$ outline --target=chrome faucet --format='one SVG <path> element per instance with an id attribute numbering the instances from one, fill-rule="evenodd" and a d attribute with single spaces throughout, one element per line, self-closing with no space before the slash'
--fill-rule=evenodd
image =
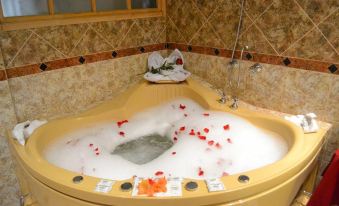
<path id="1" fill-rule="evenodd" d="M 220 104 L 225 104 L 227 101 L 227 97 L 224 92 L 225 91 L 220 91 L 221 95 L 220 93 L 221 97 L 221 98 L 217 100 Z"/>
<path id="2" fill-rule="evenodd" d="M 235 96 L 232 97 L 233 102 L 230 106 L 230 108 L 235 110 L 239 108 L 238 107 L 239 99 Z"/>

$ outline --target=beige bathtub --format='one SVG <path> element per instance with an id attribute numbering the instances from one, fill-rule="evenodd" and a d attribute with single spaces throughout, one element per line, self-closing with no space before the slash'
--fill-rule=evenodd
<path id="1" fill-rule="evenodd" d="M 25 195 L 26 205 L 57 206 L 94 205 L 149 206 L 155 205 L 166 206 L 226 205 L 275 206 L 289 206 L 299 189 L 316 164 L 316 158 L 323 142 L 325 131 L 321 130 L 317 133 L 304 135 L 300 129 L 285 120 L 275 117 L 254 112 L 240 107 L 237 111 L 230 110 L 228 106 L 220 104 L 216 101 L 219 97 L 215 92 L 202 86 L 194 80 L 189 80 L 185 83 L 179 84 L 152 84 L 143 82 L 131 88 L 123 94 L 88 111 L 75 116 L 54 120 L 36 130 L 25 146 L 21 146 L 9 135 L 10 147 L 17 164 L 17 175 L 20 181 L 22 193 Z M 131 197 L 131 191 L 124 192 L 119 188 L 123 182 L 132 182 L 134 180 L 118 181 L 113 185 L 113 189 L 107 194 L 94 192 L 95 187 L 100 179 L 84 175 L 81 183 L 76 184 L 71 180 L 79 174 L 59 168 L 47 162 L 42 155 L 45 148 L 55 140 L 68 132 L 102 122 L 113 121 L 128 118 L 137 112 L 149 107 L 157 105 L 178 97 L 184 97 L 192 99 L 207 109 L 225 111 L 238 115 L 252 122 L 258 127 L 278 133 L 286 139 L 289 145 L 289 151 L 284 158 L 273 164 L 241 174 L 233 175 L 221 178 L 227 190 L 221 192 L 209 193 L 204 181 L 197 181 L 198 189 L 194 191 L 183 190 L 183 196 L 170 198 Z M 250 179 L 247 183 L 238 182 L 239 175 L 247 175 Z M 183 185 L 191 180 L 185 179 Z"/>

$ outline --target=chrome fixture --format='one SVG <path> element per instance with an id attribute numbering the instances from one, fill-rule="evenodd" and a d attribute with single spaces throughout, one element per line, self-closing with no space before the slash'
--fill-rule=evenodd
<path id="1" fill-rule="evenodd" d="M 259 72 L 263 69 L 263 66 L 261 64 L 257 63 L 256 63 L 249 68 L 249 69 L 251 73 L 251 74 L 255 74 Z"/>
<path id="2" fill-rule="evenodd" d="M 242 75 L 240 63 L 234 58 L 235 52 L 238 42 L 242 23 L 244 6 L 245 0 L 242 0 L 238 26 L 237 29 L 236 37 L 232 53 L 231 61 L 228 63 L 227 68 L 228 73 L 229 71 L 228 80 L 228 85 L 231 91 L 236 91 L 239 89 L 240 85 L 241 75 Z M 233 109 L 237 109 L 238 107 L 238 99 L 236 95 L 232 94 L 233 103 L 230 107 Z M 248 50 L 248 46 L 244 46 L 241 51 L 240 60 L 242 59 L 244 50 Z"/>
<path id="3" fill-rule="evenodd" d="M 72 183 L 78 184 L 82 182 L 84 178 L 82 177 L 84 176 L 75 176 L 72 181 L 74 182 Z"/>
<path id="4" fill-rule="evenodd" d="M 246 175 L 241 175 L 238 177 L 238 181 L 241 183 L 245 183 L 249 182 L 250 178 Z"/>
<path id="5" fill-rule="evenodd" d="M 227 100 L 227 98 L 224 92 L 224 91 L 219 92 L 221 93 L 220 96 L 221 94 L 221 98 L 217 100 L 220 104 L 225 104 Z"/>
<path id="6" fill-rule="evenodd" d="M 232 97 L 233 102 L 230 106 L 230 108 L 235 110 L 238 109 L 238 103 L 239 101 L 237 97 L 235 96 Z"/>
<path id="7" fill-rule="evenodd" d="M 198 188 L 198 184 L 195 182 L 193 181 L 189 181 L 191 182 L 186 183 L 185 188 L 187 191 L 194 191 Z"/>

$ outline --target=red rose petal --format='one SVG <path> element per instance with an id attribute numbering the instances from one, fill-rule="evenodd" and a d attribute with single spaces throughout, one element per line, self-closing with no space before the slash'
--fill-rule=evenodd
<path id="1" fill-rule="evenodd" d="M 184 110 L 186 107 L 185 105 L 181 104 L 179 106 L 180 109 Z"/>
<path id="2" fill-rule="evenodd" d="M 177 137 L 174 137 L 173 140 L 176 141 L 178 140 Z"/>
<path id="3" fill-rule="evenodd" d="M 209 116 L 211 114 L 207 113 L 203 113 L 203 116 Z"/>
<path id="4" fill-rule="evenodd" d="M 97 148 L 93 151 L 97 151 L 96 152 L 100 150 Z"/>
<path id="5" fill-rule="evenodd" d="M 227 142 L 231 144 L 232 142 L 233 141 L 229 138 L 227 138 Z"/>
<path id="6" fill-rule="evenodd" d="M 199 167 L 198 175 L 201 176 L 205 175 L 204 174 L 204 171 Z"/>
<path id="7" fill-rule="evenodd" d="M 217 142 L 215 146 L 219 149 L 221 149 L 221 145 L 218 143 Z"/>
<path id="8" fill-rule="evenodd" d="M 214 143 L 213 139 L 212 141 L 211 139 L 209 142 L 208 140 L 208 145 L 212 146 Z"/>
<path id="9" fill-rule="evenodd" d="M 177 152 L 172 152 L 172 155 L 175 155 L 176 153 Z"/>
<path id="10" fill-rule="evenodd" d="M 189 134 L 190 135 L 194 136 L 195 134 L 194 130 L 192 128 Z"/>
<path id="11" fill-rule="evenodd" d="M 178 135 L 178 133 L 179 132 L 175 131 L 175 135 Z"/>
<path id="12" fill-rule="evenodd" d="M 201 135 L 201 133 L 199 132 L 197 132 L 197 135 Z"/>
<path id="13" fill-rule="evenodd" d="M 204 128 L 204 132 L 207 133 L 209 132 L 209 129 L 208 128 Z"/>
<path id="14" fill-rule="evenodd" d="M 230 128 L 229 124 L 223 126 L 224 130 L 229 130 Z"/>
<path id="15" fill-rule="evenodd" d="M 202 140 L 206 140 L 206 136 L 199 135 L 198 138 Z"/>
<path id="16" fill-rule="evenodd" d="M 123 137 L 125 136 L 125 133 L 122 131 L 121 132 L 120 130 L 119 135 Z"/>
<path id="17" fill-rule="evenodd" d="M 186 117 L 189 115 L 185 114 L 183 115 Z"/>
<path id="18" fill-rule="evenodd" d="M 97 152 L 94 154 L 98 155 L 101 153 Z"/>
<path id="19" fill-rule="evenodd" d="M 223 172 L 222 174 L 223 178 L 224 176 L 228 176 L 229 174 L 227 172 Z"/>
<path id="20" fill-rule="evenodd" d="M 122 120 L 124 121 L 119 121 L 117 122 L 117 126 L 120 128 L 124 123 L 128 123 L 128 120 Z"/>
<path id="21" fill-rule="evenodd" d="M 184 131 L 185 129 L 184 125 L 183 127 L 180 127 L 180 131 Z"/>
<path id="22" fill-rule="evenodd" d="M 157 171 L 155 174 L 156 176 L 160 176 L 164 174 L 162 171 Z"/>
<path id="23" fill-rule="evenodd" d="M 89 143 L 89 147 L 93 147 L 93 146 L 92 142 L 90 145 Z"/>

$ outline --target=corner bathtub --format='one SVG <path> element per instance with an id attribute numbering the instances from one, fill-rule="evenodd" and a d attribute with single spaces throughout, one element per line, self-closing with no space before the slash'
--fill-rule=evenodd
<path id="1" fill-rule="evenodd" d="M 9 144 L 17 166 L 16 171 L 26 204 L 45 206 L 84 206 L 105 205 L 128 206 L 186 206 L 211 205 L 286 206 L 290 205 L 301 186 L 316 165 L 316 158 L 321 148 L 324 138 L 325 131 L 321 130 L 317 133 L 305 134 L 298 128 L 292 124 L 280 118 L 251 111 L 241 107 L 234 111 L 229 109 L 227 105 L 219 104 L 216 100 L 220 97 L 212 90 L 202 86 L 197 81 L 189 79 L 187 82 L 179 84 L 152 84 L 143 82 L 131 88 L 116 98 L 78 115 L 51 121 L 38 129 L 34 133 L 28 140 L 26 145 L 22 146 L 9 135 Z M 240 174 L 232 175 L 220 178 L 227 189 L 222 192 L 209 193 L 203 180 L 195 180 L 198 184 L 198 189 L 194 191 L 186 191 L 183 186 L 183 196 L 162 198 L 148 197 L 131 197 L 131 191 L 125 192 L 120 189 L 121 184 L 125 182 L 134 183 L 132 179 L 121 181 L 116 181 L 109 193 L 98 193 L 93 191 L 100 178 L 83 175 L 83 182 L 76 184 L 71 180 L 80 174 L 54 166 L 43 158 L 43 151 L 53 142 L 68 132 L 86 127 L 97 123 L 129 118 L 134 114 L 147 108 L 152 107 L 179 97 L 189 98 L 198 103 L 206 109 L 224 111 L 237 115 L 248 120 L 258 127 L 277 133 L 287 140 L 289 152 L 280 160 L 272 164 Z M 248 182 L 238 182 L 239 175 L 245 175 L 250 178 Z M 191 180 L 184 178 L 183 185 Z"/>

